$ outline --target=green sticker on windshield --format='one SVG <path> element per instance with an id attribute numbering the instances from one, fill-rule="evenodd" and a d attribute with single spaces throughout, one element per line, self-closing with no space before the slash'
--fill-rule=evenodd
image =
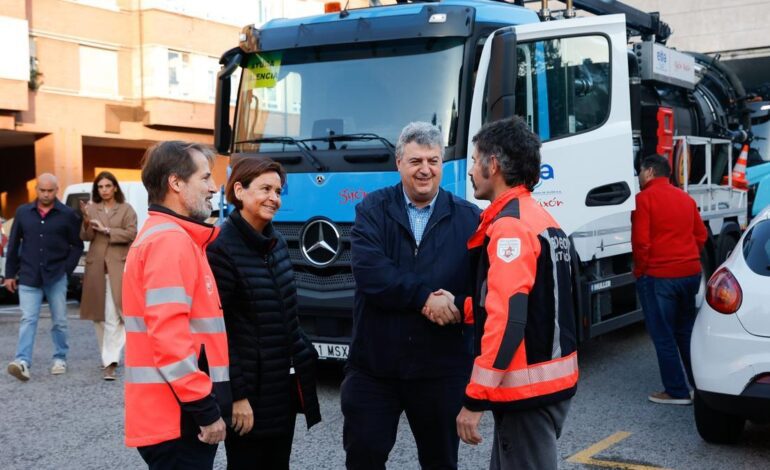
<path id="1" fill-rule="evenodd" d="M 253 74 L 252 82 L 250 84 L 250 88 L 272 88 L 276 86 L 278 76 L 281 62 L 281 53 L 264 53 L 256 54 L 249 62 L 249 68 Z"/>

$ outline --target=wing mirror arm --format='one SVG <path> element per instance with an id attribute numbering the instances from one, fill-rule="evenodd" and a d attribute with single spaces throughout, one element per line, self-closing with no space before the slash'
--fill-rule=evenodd
<path id="1" fill-rule="evenodd" d="M 517 40 L 515 30 L 511 28 L 496 32 L 492 40 L 492 46 L 487 79 L 486 122 L 494 121 L 512 116 L 515 110 L 515 99 L 516 79 L 518 74 L 517 65 Z"/>
<path id="2" fill-rule="evenodd" d="M 231 76 L 240 65 L 243 58 L 243 51 L 239 48 L 233 48 L 225 53 L 219 61 L 223 66 L 217 74 L 215 106 L 215 117 L 214 144 L 217 151 L 221 154 L 226 155 L 230 154 L 231 149 L 232 131 L 230 120 Z"/>

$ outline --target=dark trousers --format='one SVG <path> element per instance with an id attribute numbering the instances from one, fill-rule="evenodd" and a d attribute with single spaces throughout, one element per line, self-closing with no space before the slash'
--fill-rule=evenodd
<path id="1" fill-rule="evenodd" d="M 212 470 L 218 445 L 212 445 L 201 442 L 196 435 L 191 435 L 153 445 L 138 448 L 139 453 L 148 466 L 149 470 Z"/>
<path id="2" fill-rule="evenodd" d="M 228 470 L 288 470 L 294 433 L 294 423 L 287 434 L 262 438 L 245 438 L 233 435 L 234 431 L 229 430 L 225 443 Z"/>
<path id="3" fill-rule="evenodd" d="M 459 441 L 456 429 L 455 419 L 461 408 L 467 377 L 448 377 L 414 380 L 387 379 L 374 377 L 349 367 L 341 386 L 341 405 L 344 418 L 343 442 L 346 453 L 346 468 L 353 470 L 373 470 L 384 469 L 390 452 L 395 443 L 400 415 L 405 412 L 417 446 L 420 465 L 422 469 L 456 469 Z"/>
<path id="4" fill-rule="evenodd" d="M 691 393 L 687 383 L 694 384 L 690 358 L 690 340 L 697 312 L 695 300 L 700 284 L 701 275 L 676 278 L 660 278 L 644 275 L 637 280 L 637 288 L 644 313 L 646 326 L 655 347 L 662 381 L 667 394 L 675 398 L 689 398 Z"/>
<path id="5" fill-rule="evenodd" d="M 493 412 L 494 420 L 494 437 L 489 470 L 503 470 L 507 469 L 526 470 L 558 470 L 557 440 L 560 436 L 572 400 L 565 400 L 559 403 L 543 406 L 535 409 L 510 412 Z"/>

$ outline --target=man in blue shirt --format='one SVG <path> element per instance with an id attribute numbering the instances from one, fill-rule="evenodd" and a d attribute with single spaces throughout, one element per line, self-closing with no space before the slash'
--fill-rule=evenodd
<path id="1" fill-rule="evenodd" d="M 478 224 L 480 211 L 476 206 L 441 189 L 444 144 L 441 130 L 428 123 L 411 123 L 404 128 L 396 146 L 396 163 L 401 179 L 401 183 L 370 193 L 356 208 L 356 218 L 351 234 L 352 266 L 356 283 L 353 335 L 345 378 L 341 387 L 341 404 L 344 417 L 343 437 L 347 469 L 383 469 L 396 439 L 399 417 L 405 412 L 417 445 L 420 466 L 425 469 L 456 469 L 459 440 L 456 431 L 455 418 L 461 407 L 464 394 L 464 380 L 468 379 L 471 366 L 470 333 L 464 326 L 464 304 L 471 291 L 471 267 L 466 243 Z"/>
<path id="2" fill-rule="evenodd" d="M 16 357 L 8 366 L 8 373 L 25 382 L 30 378 L 29 370 L 43 296 L 47 297 L 52 317 L 52 336 L 54 351 L 51 373 L 55 375 L 66 373 L 67 338 L 66 305 L 67 277 L 76 267 L 83 250 L 83 244 L 79 236 L 80 220 L 74 211 L 57 200 L 58 182 L 54 175 L 46 173 L 38 177 L 36 187 L 37 199 L 31 203 L 20 206 L 17 210 L 9 238 L 6 265 L 6 278 L 3 285 L 12 293 L 18 290 L 22 313 Z"/>

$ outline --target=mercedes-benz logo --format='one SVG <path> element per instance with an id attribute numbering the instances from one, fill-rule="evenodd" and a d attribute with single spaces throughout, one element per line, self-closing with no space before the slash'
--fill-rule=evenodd
<path id="1" fill-rule="evenodd" d="M 315 180 L 318 185 L 322 185 L 325 181 L 325 177 L 326 176 L 318 174 L 320 175 L 316 175 Z"/>
<path id="2" fill-rule="evenodd" d="M 315 219 L 310 221 L 304 226 L 300 235 L 300 247 L 303 255 L 307 261 L 316 266 L 323 267 L 333 263 L 337 258 L 340 252 L 340 233 L 336 226 L 330 221 L 325 219 Z"/>

